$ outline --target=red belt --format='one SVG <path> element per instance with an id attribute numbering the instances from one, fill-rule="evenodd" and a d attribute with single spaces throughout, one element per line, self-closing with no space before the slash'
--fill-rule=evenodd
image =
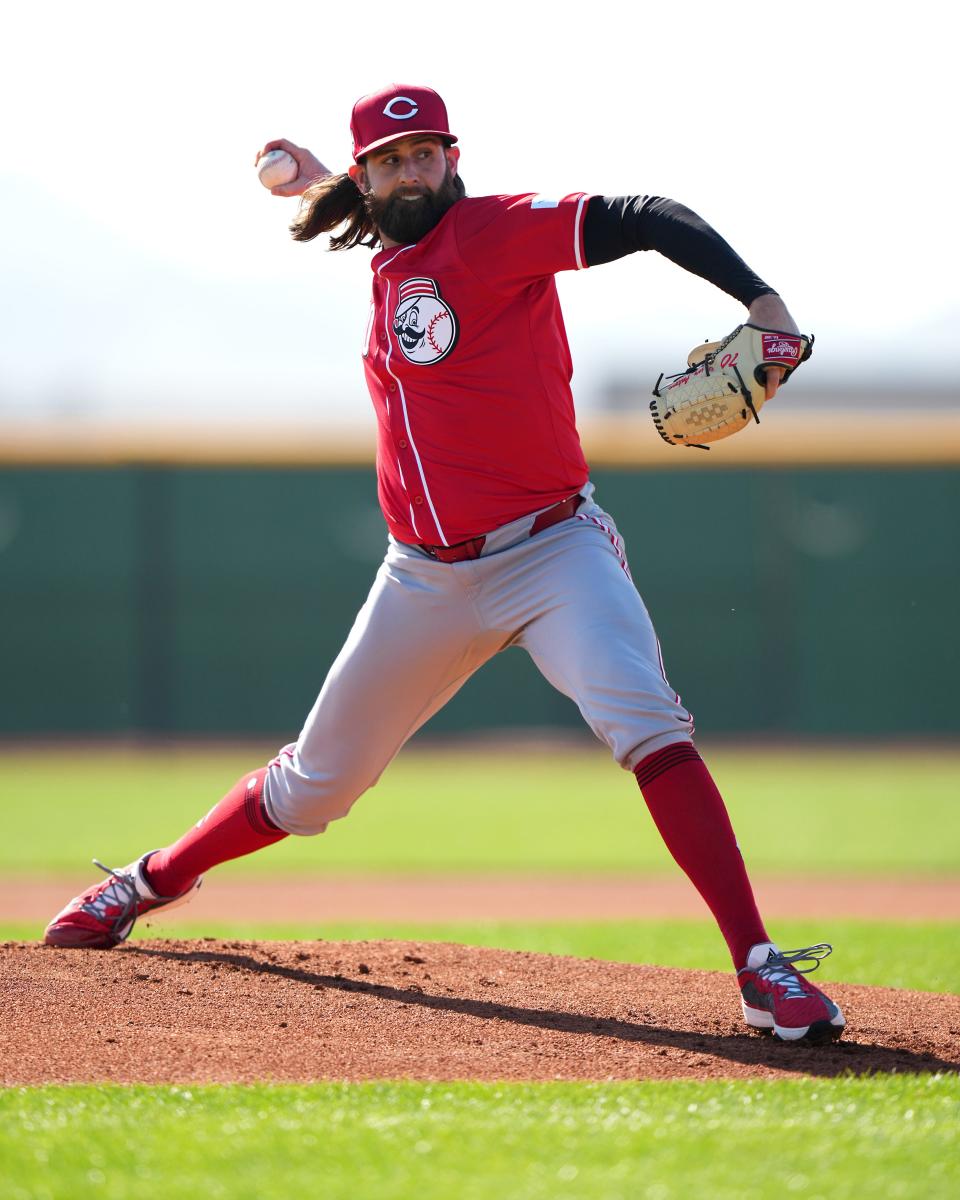
<path id="1" fill-rule="evenodd" d="M 487 537 L 483 535 L 463 542 L 448 546 L 418 544 L 419 548 L 438 561 L 446 563 L 453 563 L 480 558 Z M 577 494 L 539 513 L 533 522 L 528 536 L 532 537 L 555 524 L 572 517 L 585 498 L 581 495 Z"/>

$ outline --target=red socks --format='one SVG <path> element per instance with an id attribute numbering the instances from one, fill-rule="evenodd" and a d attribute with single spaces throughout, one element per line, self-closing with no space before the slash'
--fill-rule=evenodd
<path id="1" fill-rule="evenodd" d="M 697 750 L 690 743 L 678 743 L 650 754 L 633 770 L 654 821 L 668 849 L 699 892 L 713 914 L 726 941 L 736 969 L 744 967 L 750 946 L 769 940 L 754 899 L 753 892 L 724 802 Z"/>
<path id="2" fill-rule="evenodd" d="M 690 743 L 677 743 L 651 754 L 640 762 L 634 772 L 654 821 L 666 845 L 711 910 L 726 941 L 736 968 L 744 967 L 749 947 L 769 940 L 754 899 L 753 893 L 723 800 L 697 750 Z M 218 864 L 248 854 L 289 836 L 271 822 L 262 804 L 266 767 L 244 775 L 209 813 L 173 845 L 152 855 L 146 869 L 148 881 L 160 897 L 174 897 L 182 893 L 196 877 Z"/>
<path id="3" fill-rule="evenodd" d="M 174 844 L 151 855 L 146 866 L 146 878 L 159 897 L 175 897 L 184 891 L 197 877 L 217 864 L 246 855 L 289 836 L 275 826 L 266 813 L 263 803 L 264 781 L 268 770 L 264 767 L 243 776 L 212 810 Z"/>

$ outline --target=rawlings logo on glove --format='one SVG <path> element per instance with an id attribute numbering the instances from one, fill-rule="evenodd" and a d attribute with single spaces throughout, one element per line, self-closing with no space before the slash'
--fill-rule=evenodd
<path id="1" fill-rule="evenodd" d="M 811 356 L 814 336 L 762 328 L 748 323 L 739 326 L 722 341 L 703 344 L 690 352 L 687 370 L 671 377 L 661 374 L 653 391 L 654 398 L 649 407 L 658 432 L 668 444 L 708 448 L 707 444 L 731 436 L 753 421 L 759 423 L 759 412 L 766 400 L 766 367 L 783 367 L 783 384 L 800 364 Z"/>

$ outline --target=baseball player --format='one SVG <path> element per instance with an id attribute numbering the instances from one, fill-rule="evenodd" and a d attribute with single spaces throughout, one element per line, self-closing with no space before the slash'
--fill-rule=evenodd
<path id="1" fill-rule="evenodd" d="M 48 926 L 44 940 L 50 945 L 106 948 L 126 940 L 138 916 L 188 899 L 208 869 L 284 839 L 321 833 L 375 783 L 402 746 L 487 660 L 508 646 L 524 647 L 549 682 L 575 701 L 589 726 L 637 781 L 661 836 L 712 912 L 731 952 L 748 1025 L 787 1040 L 829 1041 L 844 1030 L 841 1010 L 804 977 L 831 950 L 828 945 L 784 953 L 769 939 L 722 799 L 692 740 L 693 718 L 665 677 L 658 639 L 634 582 L 617 526 L 595 497 L 577 433 L 570 385 L 572 368 L 554 277 L 558 271 L 590 269 L 635 252 L 653 249 L 724 290 L 746 306 L 752 324 L 797 333 L 784 303 L 700 217 L 674 201 L 653 196 L 523 195 L 467 197 L 459 172 L 460 152 L 441 97 L 425 86 L 391 85 L 356 102 L 351 116 L 355 161 L 344 174 L 332 174 L 308 151 L 281 138 L 260 150 L 285 149 L 298 161 L 299 177 L 273 192 L 302 197 L 291 231 L 298 241 L 331 232 L 331 248 L 371 247 L 372 299 L 363 346 L 363 368 L 376 413 L 378 495 L 389 532 L 386 558 L 298 738 L 268 764 L 251 770 L 179 841 L 112 871 L 69 904 Z M 774 396 L 783 372 L 771 367 L 766 376 L 766 398 Z"/>

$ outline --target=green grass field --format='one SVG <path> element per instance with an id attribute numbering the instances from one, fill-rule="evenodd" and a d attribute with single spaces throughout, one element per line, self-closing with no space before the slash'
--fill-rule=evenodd
<path id="1" fill-rule="evenodd" d="M 164 1088 L 41 1088 L 0 1091 L 0 1196 L 33 1200 L 143 1196 L 265 1198 L 307 1195 L 391 1198 L 661 1200 L 699 1195 L 740 1200 L 749 1188 L 808 1197 L 948 1197 L 960 1191 L 960 1080 L 953 1075 L 858 1079 L 690 1083 L 486 1085 L 473 1083 Z M 225 869 L 232 872 L 617 872 L 673 870 L 630 778 L 597 754 L 507 754 L 411 754 L 401 758 L 350 817 L 319 839 L 295 840 Z M 750 868 L 768 873 L 960 874 L 960 754 L 937 751 L 718 751 L 706 755 L 725 794 Z M 250 752 L 1 754 L 5 792 L 20 802 L 3 806 L 0 870 L 5 876 L 85 872 L 91 854 L 116 863 L 169 840 L 200 815 L 245 768 L 265 757 L 263 746 Z M 677 966 L 727 967 L 722 941 L 709 923 L 692 921 L 469 925 L 323 924 L 199 927 L 173 918 L 142 935 L 436 939 Z M 800 913 L 775 931 L 788 946 L 826 938 L 837 946 L 820 978 L 960 993 L 960 929 L 956 923 L 807 922 Z M 36 938 L 40 931 L 6 923 L 0 937 Z"/>
<path id="2" fill-rule="evenodd" d="M 647 872 L 673 869 L 632 778 L 599 749 L 580 752 L 403 753 L 348 817 L 317 838 L 291 840 L 222 870 L 233 873 L 396 871 L 413 873 L 479 871 L 546 872 Z M 960 868 L 960 825 L 955 816 L 960 787 L 960 752 L 887 749 L 852 751 L 802 749 L 787 751 L 706 749 L 705 755 L 726 799 L 750 869 L 768 873 L 956 873 Z M 227 751 L 172 750 L 165 752 L 0 752 L 4 792 L 18 802 L 4 806 L 0 828 L 0 873 L 85 872 L 92 854 L 109 863 L 125 863 L 143 850 L 170 842 L 211 807 L 238 776 L 276 751 L 263 745 Z"/>
<path id="3" fill-rule="evenodd" d="M 233 1200 L 283 1200 L 292 1195 L 349 1200 L 488 1200 L 494 1196 L 520 1200 L 684 1200 L 691 1196 L 739 1200 L 746 1194 L 802 1195 L 809 1200 L 860 1200 L 863 1196 L 947 1198 L 960 1190 L 960 1079 L 932 1076 L 847 1080 L 792 1080 L 773 1083 L 500 1084 L 334 1084 L 303 1087 L 48 1088 L 0 1093 L 0 1152 L 5 1200 L 126 1200 L 133 1195 L 188 1200 L 203 1196 Z"/>

